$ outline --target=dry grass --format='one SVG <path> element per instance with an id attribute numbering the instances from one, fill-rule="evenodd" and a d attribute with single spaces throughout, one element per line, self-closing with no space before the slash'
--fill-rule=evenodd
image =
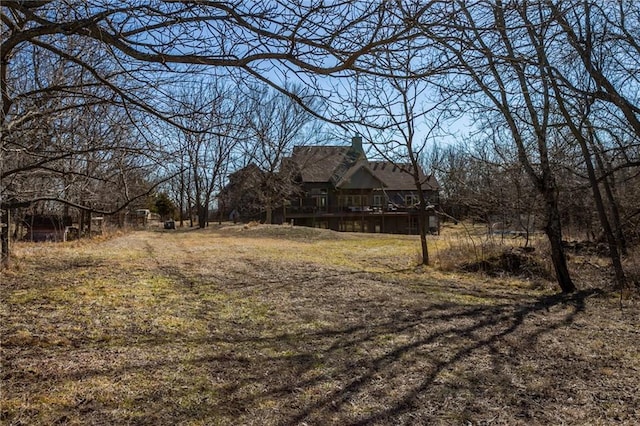
<path id="1" fill-rule="evenodd" d="M 625 301 L 621 310 L 619 296 L 601 291 L 585 290 L 569 297 L 554 295 L 549 286 L 532 288 L 530 281 L 511 277 L 494 278 L 414 266 L 418 248 L 416 237 L 341 234 L 305 228 L 221 226 L 202 231 L 138 232 L 92 243 L 20 244 L 15 266 L 1 275 L 2 397 L 0 420 L 3 424 L 147 424 L 151 425 L 276 424 L 636 424 L 640 419 L 640 316 L 638 302 Z M 444 251 L 447 235 L 431 239 L 433 258 Z"/>

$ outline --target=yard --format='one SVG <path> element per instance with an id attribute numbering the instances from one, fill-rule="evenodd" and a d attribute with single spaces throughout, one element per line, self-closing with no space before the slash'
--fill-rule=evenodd
<path id="1" fill-rule="evenodd" d="M 638 301 L 576 282 L 583 290 L 571 296 L 558 296 L 553 285 L 540 285 L 529 280 L 415 268 L 419 245 L 415 237 L 348 234 L 305 228 L 229 225 L 205 230 L 141 231 L 90 242 L 19 244 L 14 267 L 0 275 L 1 376 L 2 380 L 0 422 L 9 425 L 68 424 L 201 425 L 512 424 L 638 424 L 640 420 L 640 306 Z M 433 252 L 437 253 L 439 237 L 433 237 Z"/>

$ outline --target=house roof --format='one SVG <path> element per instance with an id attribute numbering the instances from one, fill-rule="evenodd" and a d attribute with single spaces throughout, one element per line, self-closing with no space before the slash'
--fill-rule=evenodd
<path id="1" fill-rule="evenodd" d="M 260 177 L 263 173 L 262 171 L 255 163 L 251 162 L 246 166 L 242 168 L 235 171 L 229 175 L 230 182 L 235 182 L 241 180 L 243 180 Z"/>
<path id="2" fill-rule="evenodd" d="M 371 169 L 366 160 L 362 159 L 352 166 L 347 171 L 335 185 L 338 188 L 382 188 L 387 186 Z"/>
<path id="3" fill-rule="evenodd" d="M 363 152 L 353 148 L 353 146 L 295 146 L 292 155 L 288 160 L 296 165 L 303 182 L 312 183 L 332 183 L 335 188 L 352 186 L 351 180 L 355 178 L 361 180 L 363 171 L 372 178 L 369 184 L 373 184 L 373 180 L 378 181 L 386 190 L 399 191 L 416 191 L 414 179 L 411 173 L 413 167 L 409 164 L 401 164 L 385 161 L 368 161 Z M 419 176 L 425 190 L 439 190 L 439 185 L 433 175 L 426 176 L 420 167 Z"/>
<path id="4" fill-rule="evenodd" d="M 370 161 L 369 166 L 375 175 L 387 185 L 388 190 L 408 191 L 416 189 L 412 173 L 413 167 L 409 164 L 399 164 L 386 161 Z M 419 175 L 423 190 L 439 190 L 439 185 L 433 175 L 425 175 L 421 168 L 418 169 Z"/>
<path id="5" fill-rule="evenodd" d="M 301 177 L 304 182 L 336 182 L 348 168 L 344 163 L 350 148 L 349 146 L 296 146 L 293 150 L 291 159 L 296 165 L 300 171 Z"/>

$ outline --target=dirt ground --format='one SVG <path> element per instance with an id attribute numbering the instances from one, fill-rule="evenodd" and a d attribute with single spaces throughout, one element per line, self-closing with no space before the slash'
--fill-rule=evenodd
<path id="1" fill-rule="evenodd" d="M 419 243 L 414 237 L 342 234 L 305 228 L 226 226 L 204 230 L 142 231 L 97 241 L 59 244 L 19 244 L 13 268 L 0 274 L 1 390 L 0 423 L 10 425 L 66 424 L 89 425 L 457 425 L 640 424 L 640 302 L 578 281 L 581 291 L 570 296 L 557 295 L 552 285 L 541 286 L 526 280 L 414 267 Z"/>

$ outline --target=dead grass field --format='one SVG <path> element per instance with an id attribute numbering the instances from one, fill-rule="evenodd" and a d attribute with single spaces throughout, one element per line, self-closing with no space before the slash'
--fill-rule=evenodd
<path id="1" fill-rule="evenodd" d="M 557 296 L 552 285 L 511 278 L 489 277 L 414 267 L 419 248 L 415 237 L 341 234 L 304 228 L 225 226 L 205 230 L 136 232 L 101 241 L 55 244 L 20 244 L 15 265 L 1 276 L 1 423 L 9 425 L 316 425 L 415 424 L 580 425 L 638 424 L 640 420 L 640 303 L 577 281 L 583 290 L 571 296 Z M 430 240 L 436 262 L 442 238 Z"/>

